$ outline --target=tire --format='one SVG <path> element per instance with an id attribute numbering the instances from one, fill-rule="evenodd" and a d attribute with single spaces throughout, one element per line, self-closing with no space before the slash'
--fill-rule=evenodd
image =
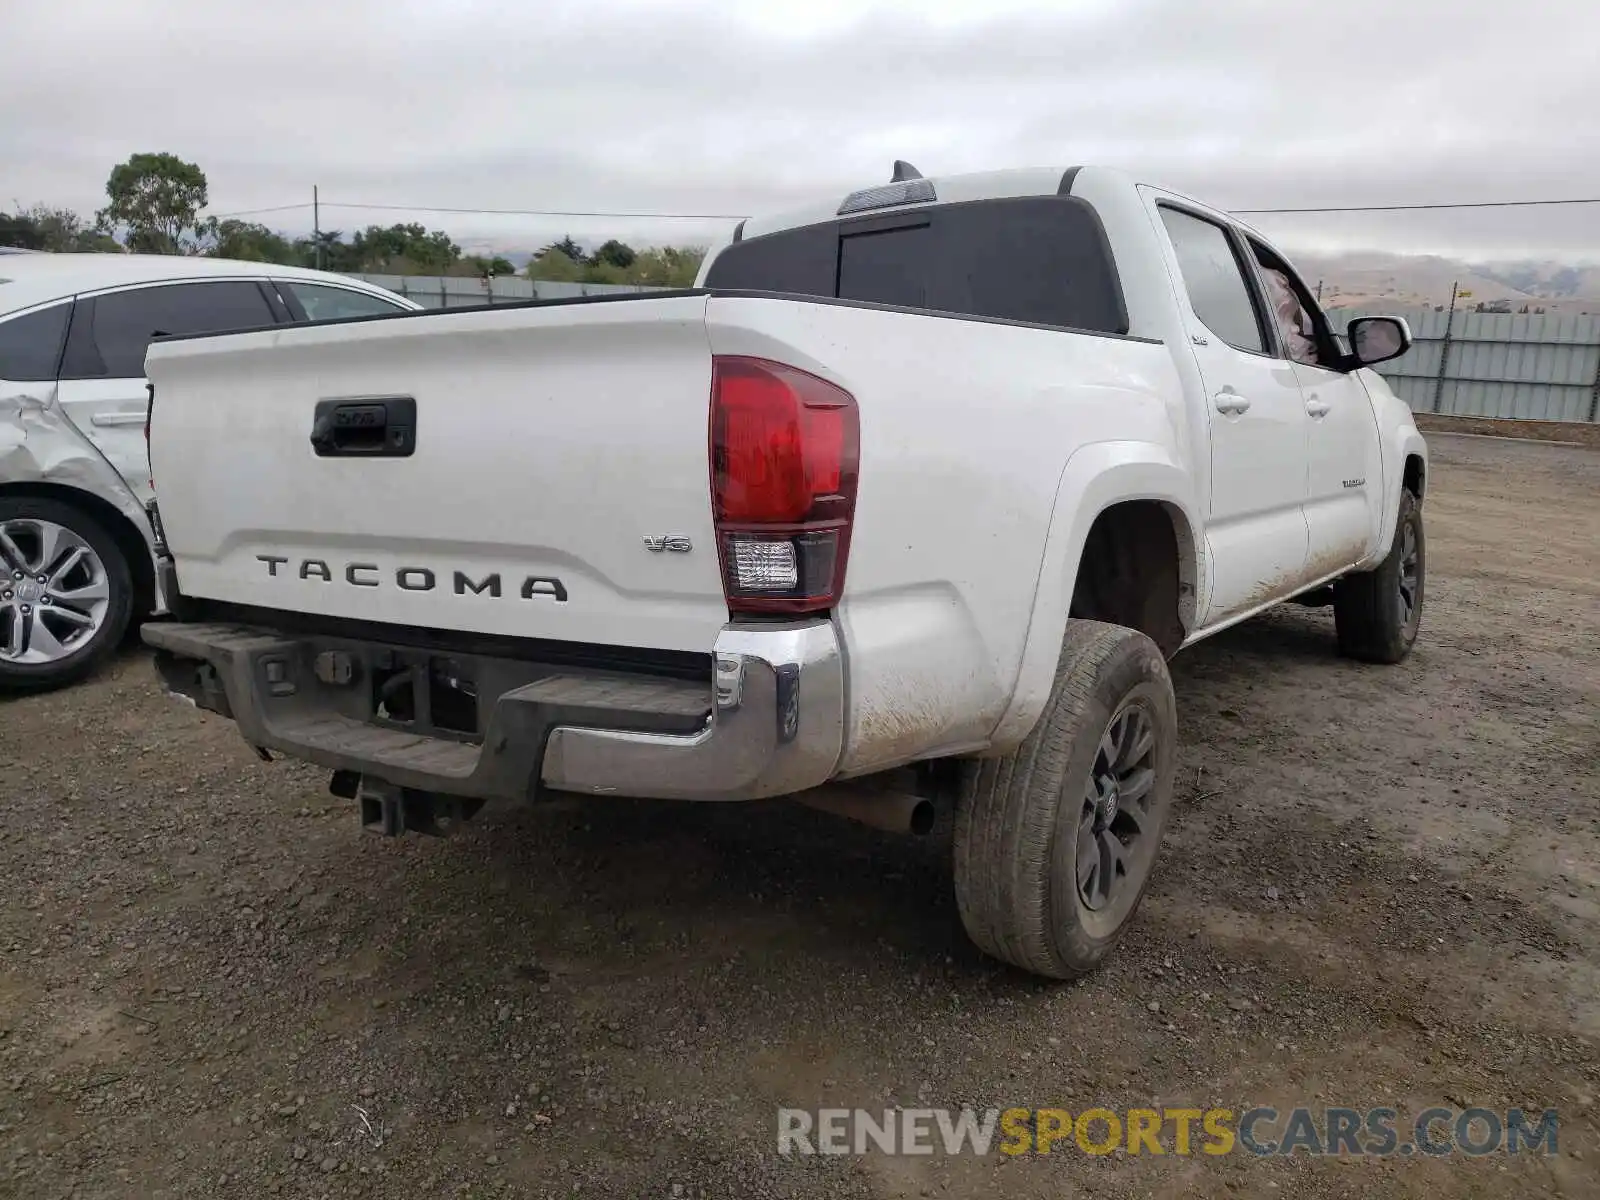
<path id="1" fill-rule="evenodd" d="M 1394 538 L 1388 556 L 1373 570 L 1346 576 L 1334 585 L 1334 606 L 1339 653 L 1364 662 L 1395 664 L 1407 657 L 1418 636 L 1425 592 L 1426 551 L 1420 503 L 1412 492 L 1402 489 Z"/>
<path id="2" fill-rule="evenodd" d="M 28 497 L 0 498 L 0 691 L 39 691 L 63 686 L 90 675 L 118 648 L 127 632 L 132 615 L 134 591 L 129 564 L 113 538 L 96 522 L 73 505 L 50 499 Z"/>
<path id="3" fill-rule="evenodd" d="M 1097 967 L 1119 941 L 1137 911 L 1155 863 L 1172 798 L 1177 738 L 1176 705 L 1166 663 L 1156 643 L 1137 630 L 1085 620 L 1069 620 L 1051 696 L 1035 729 L 1013 755 L 965 762 L 954 830 L 954 878 L 959 911 L 969 937 L 985 953 L 1034 974 L 1057 979 L 1073 978 Z M 1143 780 L 1142 807 L 1130 796 L 1107 804 L 1103 745 L 1118 728 L 1127 734 L 1125 719 L 1142 720 L 1152 739 L 1148 752 L 1125 760 L 1131 770 L 1121 781 Z M 1105 881 L 1103 856 L 1099 873 L 1080 880 L 1078 851 L 1086 820 L 1090 846 L 1102 846 L 1105 835 L 1122 845 L 1124 834 L 1136 829 L 1118 886 L 1102 898 L 1096 880 Z M 1100 802 L 1090 805 L 1089 789 L 1095 788 Z M 1143 740 L 1136 730 L 1124 742 Z"/>

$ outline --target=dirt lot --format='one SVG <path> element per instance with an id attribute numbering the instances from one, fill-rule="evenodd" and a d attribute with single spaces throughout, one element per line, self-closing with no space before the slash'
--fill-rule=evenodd
<path id="1" fill-rule="evenodd" d="M 1383 670 L 1337 659 L 1329 613 L 1287 608 L 1195 647 L 1174 664 L 1185 737 L 1176 828 L 1139 923 L 1107 970 L 1073 986 L 1047 986 L 981 960 L 962 940 L 939 840 L 901 841 L 779 803 L 730 810 L 606 801 L 487 812 L 457 841 L 372 838 L 310 768 L 258 762 L 224 723 L 162 698 L 140 653 L 76 691 L 0 704 L 0 1195 L 21 1197 L 492 1196 L 1507 1196 L 1600 1194 L 1600 452 L 1441 436 L 1426 508 L 1432 567 L 1421 643 L 1407 665 Z M 1559 1155 L 1322 1160 L 1140 1156 L 777 1158 L 775 1107 L 1215 1105 L 1559 1108 Z"/>

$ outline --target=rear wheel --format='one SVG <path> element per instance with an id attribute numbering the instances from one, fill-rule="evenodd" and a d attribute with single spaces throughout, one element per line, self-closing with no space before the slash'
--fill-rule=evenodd
<path id="1" fill-rule="evenodd" d="M 1375 569 L 1341 578 L 1334 587 L 1334 606 L 1338 643 L 1341 654 L 1364 661 L 1391 664 L 1406 658 L 1418 636 L 1424 596 L 1426 572 L 1426 548 L 1419 500 L 1408 490 L 1402 490 L 1396 529 L 1389 554 Z"/>
<path id="2" fill-rule="evenodd" d="M 1155 643 L 1139 631 L 1092 621 L 1070 620 L 1051 697 L 1037 726 L 1018 750 L 1004 758 L 968 761 L 958 804 L 954 841 L 956 895 L 963 922 L 972 940 L 988 954 L 1035 974 L 1066 979 L 1096 968 L 1126 931 L 1142 898 L 1156 860 L 1172 796 L 1177 734 L 1175 702 L 1164 658 Z"/>
<path id="3" fill-rule="evenodd" d="M 0 688 L 15 690 L 45 689 L 70 683 L 92 672 L 115 650 L 127 631 L 134 603 L 129 565 L 113 539 L 103 528 L 75 507 L 49 498 L 0 498 Z"/>

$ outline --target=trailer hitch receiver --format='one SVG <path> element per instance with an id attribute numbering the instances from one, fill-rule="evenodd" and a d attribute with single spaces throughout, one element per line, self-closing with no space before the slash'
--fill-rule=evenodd
<path id="1" fill-rule="evenodd" d="M 334 795 L 358 800 L 361 827 L 373 833 L 392 838 L 407 833 L 436 837 L 452 836 L 483 806 L 484 800 L 400 787 L 383 779 L 348 771 L 335 771 L 328 790 Z"/>

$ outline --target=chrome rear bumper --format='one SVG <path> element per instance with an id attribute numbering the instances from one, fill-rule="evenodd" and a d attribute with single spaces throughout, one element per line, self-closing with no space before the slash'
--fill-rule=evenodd
<path id="1" fill-rule="evenodd" d="M 715 641 L 710 679 L 698 681 L 461 654 L 375 640 L 285 633 L 252 625 L 152 622 L 142 630 L 168 690 L 235 721 L 246 740 L 256 746 L 408 788 L 481 798 L 523 798 L 540 789 L 648 798 L 724 801 L 779 796 L 818 786 L 832 777 L 843 752 L 845 706 L 843 665 L 837 632 L 827 619 L 777 624 L 727 625 Z M 431 673 L 441 657 L 475 684 L 480 727 L 445 731 L 432 725 L 433 704 L 422 698 L 410 723 L 375 713 L 374 681 L 408 671 Z"/>

